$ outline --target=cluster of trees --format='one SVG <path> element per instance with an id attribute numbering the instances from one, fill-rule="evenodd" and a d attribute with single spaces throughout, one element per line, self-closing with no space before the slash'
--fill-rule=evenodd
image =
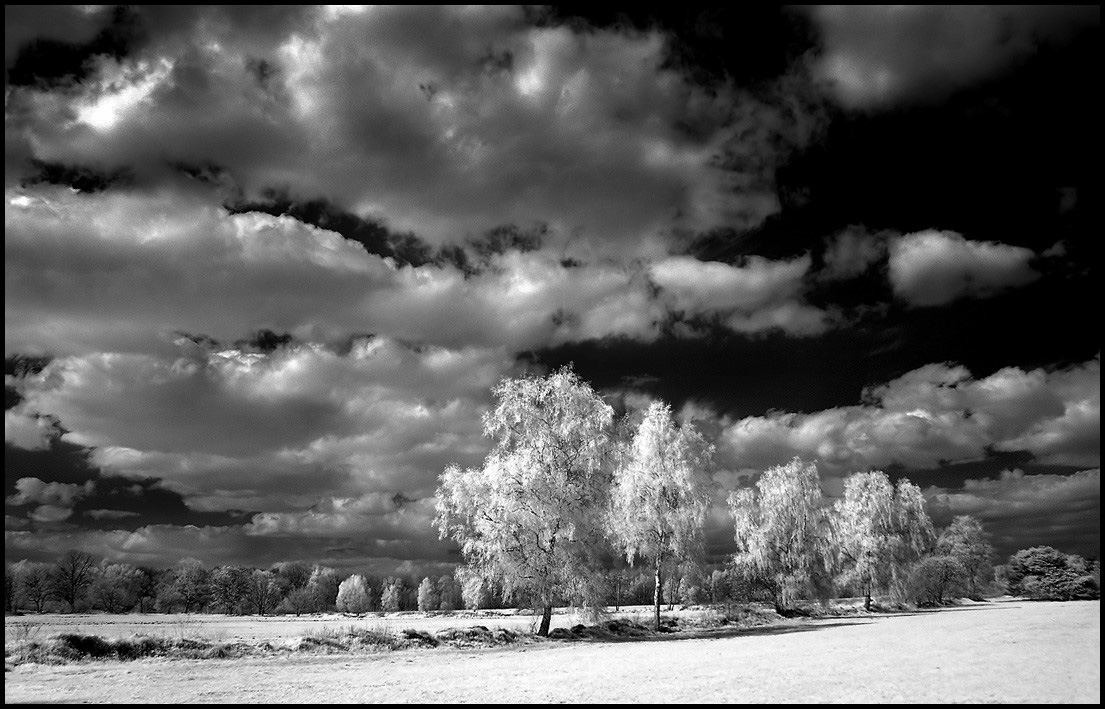
<path id="1" fill-rule="evenodd" d="M 679 424 L 663 401 L 615 422 L 613 409 L 567 367 L 544 377 L 506 378 L 493 390 L 498 404 L 483 417 L 484 431 L 496 442 L 480 468 L 447 467 L 441 477 L 435 522 L 441 536 L 458 542 L 466 562 L 455 574 L 421 580 L 353 574 L 344 578 L 331 568 L 294 561 L 264 569 L 224 566 L 208 569 L 192 558 L 163 571 L 103 561 L 73 550 L 56 564 L 6 563 L 6 610 L 204 611 L 260 615 L 338 610 L 351 613 L 519 606 L 541 612 L 540 635 L 547 635 L 554 605 L 606 608 L 652 601 L 655 626 L 659 630 L 661 605 L 758 600 L 770 602 L 783 614 L 800 601 L 860 595 L 869 609 L 876 594 L 922 604 L 939 604 L 955 596 L 980 597 L 994 588 L 993 550 L 979 520 L 961 515 L 938 535 L 926 513 L 921 489 L 904 479 L 894 483 L 881 471 L 857 472 L 846 478 L 840 500 L 824 496 L 816 464 L 799 459 L 765 470 L 754 485 L 728 495 L 737 550 L 722 569 L 702 564 L 705 520 L 713 491 L 710 471 L 713 447 L 690 423 Z M 1043 546 L 1017 552 L 1000 571 L 998 580 L 1012 593 L 1038 598 L 1097 598 L 1099 591 L 1099 564 Z"/>
<path id="2" fill-rule="evenodd" d="M 1022 550 L 1011 556 L 1007 564 L 997 568 L 997 572 L 1009 593 L 1044 600 L 1071 600 L 1100 598 L 1100 560 L 1090 561 L 1078 555 L 1063 553 L 1049 546 L 1040 546 Z"/>
<path id="3" fill-rule="evenodd" d="M 185 559 L 167 570 L 98 560 L 84 551 L 71 550 L 55 563 L 23 561 L 5 564 L 6 611 L 67 612 L 98 610 L 111 613 L 140 612 L 184 613 L 201 612 L 267 615 L 338 611 L 354 613 L 416 610 L 431 611 L 490 607 L 502 602 L 486 584 L 463 573 L 423 579 L 355 574 L 344 576 L 331 568 L 299 561 L 280 563 L 266 570 L 229 565 L 207 568 L 195 559 Z"/>
<path id="4" fill-rule="evenodd" d="M 166 570 L 100 560 L 83 551 L 71 550 L 55 563 L 23 561 L 5 564 L 6 610 L 10 612 L 21 610 L 75 612 L 87 610 L 101 610 L 112 613 L 131 612 L 213 612 L 267 615 L 277 612 L 301 613 L 332 607 L 339 580 L 335 570 L 299 562 L 280 563 L 269 569 L 223 566 L 207 569 L 198 560 L 189 558 Z"/>
<path id="5" fill-rule="evenodd" d="M 463 566 L 453 574 L 422 578 L 363 574 L 342 575 L 332 568 L 294 560 L 263 569 L 226 565 L 207 569 L 197 559 L 184 559 L 172 568 L 158 569 L 99 560 L 83 551 L 71 550 L 55 563 L 23 561 L 5 564 L 6 612 L 72 612 L 101 611 L 111 613 L 182 613 L 207 612 L 240 615 L 296 614 L 337 611 L 350 613 L 504 608 L 514 605 L 505 598 L 501 584 L 489 583 Z M 646 570 L 624 568 L 610 572 L 611 603 L 642 604 L 652 601 L 652 575 Z M 693 577 L 678 570 L 669 580 L 672 590 L 663 597 L 667 605 L 724 600 L 711 592 L 708 572 L 704 582 L 696 569 Z"/>
<path id="6" fill-rule="evenodd" d="M 702 527 L 709 501 L 707 466 L 713 449 L 691 425 L 677 426 L 667 405 L 655 402 L 636 425 L 628 419 L 615 423 L 613 409 L 567 367 L 544 377 L 505 378 L 493 390 L 498 405 L 483 418 L 485 434 L 496 440 L 481 469 L 450 467 L 443 472 L 437 495 L 437 525 L 442 535 L 458 542 L 471 573 L 503 588 L 504 597 L 542 612 L 538 634 L 548 634 L 553 606 L 566 602 L 584 606 L 605 606 L 609 588 L 609 571 L 619 557 L 654 569 L 655 618 L 657 626 L 665 565 L 694 558 L 702 546 Z"/>
<path id="7" fill-rule="evenodd" d="M 615 421 L 613 409 L 567 367 L 543 377 L 504 378 L 493 390 L 498 405 L 483 417 L 484 433 L 496 442 L 480 468 L 446 467 L 437 494 L 437 525 L 442 537 L 457 541 L 471 574 L 503 588 L 504 598 L 543 611 L 539 634 L 547 634 L 554 604 L 606 606 L 624 584 L 615 570 L 621 560 L 652 570 L 655 625 L 659 629 L 664 580 L 674 581 L 672 568 L 700 568 L 704 521 L 711 495 L 710 468 L 713 448 L 689 422 L 679 426 L 665 403 L 653 403 L 642 416 Z M 798 599 L 825 599 L 833 595 L 859 593 L 869 610 L 874 593 L 888 594 L 898 601 L 939 604 L 953 594 L 979 598 L 993 583 L 992 548 L 978 520 L 962 515 L 938 536 L 926 512 L 921 490 L 904 478 L 895 484 L 881 471 L 857 472 L 846 478 L 843 497 L 833 503 L 823 495 L 816 463 L 796 459 L 763 472 L 754 487 L 737 490 L 728 497 L 737 549 L 729 566 L 704 594 L 694 572 L 682 573 L 677 590 L 686 602 L 724 586 L 728 596 L 762 597 L 786 613 Z M 1040 575 L 1016 569 L 1008 578 L 1028 579 L 1019 586 L 1030 589 Z"/>

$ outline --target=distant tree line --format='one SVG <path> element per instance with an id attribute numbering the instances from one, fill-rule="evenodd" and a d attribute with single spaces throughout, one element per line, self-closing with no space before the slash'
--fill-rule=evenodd
<path id="1" fill-rule="evenodd" d="M 368 613 L 375 612 L 472 610 L 516 607 L 505 599 L 502 587 L 486 581 L 462 566 L 455 573 L 429 577 L 361 574 L 342 574 L 329 567 L 298 561 L 277 564 L 267 569 L 228 565 L 209 568 L 191 557 L 164 569 L 100 560 L 85 552 L 71 549 L 55 563 L 24 561 L 5 563 L 6 612 L 202 613 L 218 613 L 232 615 L 296 615 L 324 612 Z M 617 572 L 619 582 L 611 584 L 621 605 L 649 603 L 652 599 L 652 577 L 648 571 L 625 568 Z M 669 605 L 722 600 L 701 592 L 698 576 L 664 598 Z"/>
<path id="2" fill-rule="evenodd" d="M 73 549 L 55 563 L 23 561 L 5 564 L 5 612 L 218 613 L 233 615 L 296 615 L 325 612 L 352 613 L 512 608 L 518 604 L 505 596 L 502 586 L 487 582 L 463 565 L 452 574 L 417 579 L 413 576 L 341 575 L 332 568 L 295 561 L 262 569 L 225 565 L 208 569 L 194 559 L 185 559 L 172 568 L 160 569 L 96 560 L 92 555 Z M 1002 567 L 979 562 L 978 546 L 969 556 L 955 546 L 963 530 L 981 528 L 972 517 L 960 517 L 940 535 L 934 550 L 910 565 L 899 588 L 885 590 L 892 597 L 924 605 L 937 605 L 953 598 L 1007 593 L 1043 600 L 1098 599 L 1101 564 L 1045 546 L 1018 551 Z M 674 564 L 666 567 L 660 599 L 661 607 L 778 602 L 779 584 L 732 560 L 725 564 Z M 604 604 L 612 608 L 655 604 L 655 578 L 653 569 L 617 564 L 603 572 Z M 875 586 L 853 570 L 832 580 L 822 589 L 829 595 L 862 596 Z"/>

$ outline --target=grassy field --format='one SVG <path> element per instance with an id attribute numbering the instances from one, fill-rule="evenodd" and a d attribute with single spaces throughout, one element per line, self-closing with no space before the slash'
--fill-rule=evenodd
<path id="1" fill-rule="evenodd" d="M 492 648 L 441 648 L 334 654 L 293 653 L 219 660 L 145 659 L 134 661 L 87 661 L 63 665 L 19 664 L 6 673 L 5 702 L 268 702 L 272 703 L 355 702 L 686 702 L 1100 702 L 1100 602 L 1043 603 L 1004 601 L 930 611 L 803 620 L 751 629 L 726 628 L 620 640 L 534 640 Z M 61 619 L 62 625 L 77 624 L 82 632 L 117 632 L 119 638 L 141 625 L 147 633 L 160 622 L 164 633 L 280 639 L 291 638 L 317 624 L 351 624 L 348 618 L 252 619 L 192 616 L 190 626 L 172 627 L 172 616 L 105 616 Z M 399 616 L 352 621 L 416 629 L 479 624 L 528 630 L 532 617 L 503 614 L 479 618 Z M 41 634 L 55 632 L 60 616 L 43 617 Z M 13 623 L 26 624 L 32 618 L 13 618 L 6 622 L 6 641 L 12 641 Z M 559 614 L 553 627 L 565 627 L 577 619 Z"/>

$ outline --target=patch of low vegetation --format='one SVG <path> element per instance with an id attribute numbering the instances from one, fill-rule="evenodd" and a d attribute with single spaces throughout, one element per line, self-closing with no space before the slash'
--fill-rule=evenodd
<path id="1" fill-rule="evenodd" d="M 130 638 L 108 639 L 96 635 L 76 633 L 63 633 L 44 640 L 31 640 L 6 644 L 5 653 L 6 664 L 15 665 L 26 663 L 61 664 L 90 660 L 116 660 L 127 661 L 153 657 L 168 657 L 184 659 L 206 659 L 238 657 L 257 653 L 257 649 L 245 643 L 230 643 L 192 638 L 173 638 L 165 636 L 137 635 Z"/>
<path id="2" fill-rule="evenodd" d="M 651 619 L 645 625 L 639 616 L 629 619 L 613 619 L 590 625 L 577 624 L 569 628 L 555 628 L 549 634 L 550 639 L 565 640 L 591 639 L 596 640 L 614 640 L 652 637 L 688 631 L 704 631 L 726 628 L 731 629 L 753 628 L 781 624 L 786 620 L 772 609 L 755 606 L 731 606 L 725 609 L 705 608 L 693 615 L 661 615 L 659 631 L 654 630 Z"/>
<path id="3" fill-rule="evenodd" d="M 189 659 L 219 659 L 307 652 L 325 654 L 389 651 L 447 646 L 465 648 L 502 646 L 526 641 L 530 637 L 505 628 L 491 629 L 483 625 L 447 629 L 432 633 L 415 629 L 392 630 L 385 627 L 376 628 L 352 625 L 341 629 L 325 628 L 285 641 L 228 642 L 195 636 L 177 637 L 166 635 L 137 635 L 130 638 L 108 639 L 97 635 L 76 633 L 60 633 L 44 640 L 37 640 L 32 633 L 21 633 L 16 637 L 8 636 L 5 649 L 5 659 L 7 668 L 26 663 L 57 664 L 101 660 L 131 661 L 146 658 Z"/>
<path id="4" fill-rule="evenodd" d="M 97 635 L 66 631 L 41 640 L 38 626 L 16 622 L 9 626 L 5 650 L 7 668 L 24 663 L 59 664 L 100 660 L 132 661 L 147 658 L 186 659 L 212 659 L 278 655 L 294 653 L 342 654 L 450 647 L 468 649 L 540 642 L 546 639 L 507 628 L 478 625 L 447 628 L 434 632 L 410 628 L 396 630 L 386 626 L 350 625 L 343 627 L 322 627 L 307 634 L 284 640 L 226 641 L 224 632 L 214 637 L 203 636 L 192 628 L 175 628 L 169 634 L 139 634 L 128 638 L 110 639 Z M 632 614 L 626 617 L 596 616 L 591 623 L 552 629 L 547 639 L 565 641 L 611 641 L 643 639 L 672 634 L 747 629 L 792 623 L 797 619 L 866 614 L 862 607 L 812 604 L 782 615 L 768 604 L 685 607 L 680 614 L 661 615 L 659 631 L 654 630 L 651 614 Z M 873 604 L 870 612 L 891 612 L 907 608 L 896 604 Z"/>

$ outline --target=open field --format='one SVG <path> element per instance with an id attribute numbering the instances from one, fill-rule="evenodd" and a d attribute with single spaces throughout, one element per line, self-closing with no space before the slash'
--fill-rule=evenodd
<path id="1" fill-rule="evenodd" d="M 642 641 L 539 641 L 501 648 L 473 649 L 444 648 L 343 655 L 293 654 L 225 660 L 178 660 L 98 661 L 56 666 L 24 664 L 5 674 L 5 702 L 330 702 L 774 702 L 1100 702 L 1100 602 L 1043 603 L 1006 601 L 911 613 L 802 620 L 768 628 L 659 636 Z M 266 621 L 231 619 L 263 626 L 266 631 L 290 631 L 290 627 Z M 418 627 L 444 618 L 405 618 L 402 627 Z M 489 619 L 453 620 L 453 624 L 498 625 Z"/>
<path id="2" fill-rule="evenodd" d="M 451 627 L 480 624 L 494 628 L 501 627 L 527 633 L 535 619 L 533 615 L 519 614 L 512 610 L 485 610 L 478 613 L 463 611 L 437 615 L 413 612 L 389 613 L 370 613 L 359 616 L 349 616 L 338 613 L 297 616 L 229 616 L 218 614 L 126 614 L 122 615 L 96 614 L 50 614 L 10 617 L 6 619 L 6 630 L 14 624 L 40 626 L 39 637 L 61 632 L 74 632 L 99 635 L 106 638 L 120 638 L 138 634 L 156 634 L 236 641 L 281 640 L 324 630 L 340 630 L 355 627 L 373 630 L 399 630 L 411 628 L 432 632 Z M 571 614 L 562 612 L 554 616 L 553 627 L 561 627 L 580 621 Z"/>

